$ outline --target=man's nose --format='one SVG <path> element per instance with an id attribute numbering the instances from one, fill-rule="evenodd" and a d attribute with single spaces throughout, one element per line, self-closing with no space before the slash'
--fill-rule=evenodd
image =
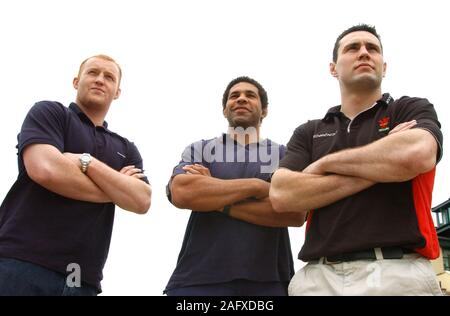
<path id="1" fill-rule="evenodd" d="M 370 55 L 367 49 L 364 45 L 362 45 L 359 51 L 359 59 L 370 57 Z"/>
<path id="2" fill-rule="evenodd" d="M 101 73 L 97 75 L 95 81 L 98 84 L 104 84 L 105 79 L 103 74 Z"/>
<path id="3" fill-rule="evenodd" d="M 240 94 L 237 100 L 238 103 L 246 103 L 248 101 L 246 96 L 244 95 L 246 94 Z"/>

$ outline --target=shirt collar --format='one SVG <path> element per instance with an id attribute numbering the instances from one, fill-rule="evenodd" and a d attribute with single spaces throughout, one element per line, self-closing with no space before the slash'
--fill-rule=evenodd
<path id="1" fill-rule="evenodd" d="M 81 119 L 88 122 L 93 125 L 94 125 L 87 115 L 82 111 L 76 103 L 72 102 L 69 107 L 73 112 L 77 114 L 80 118 Z M 103 125 L 103 127 L 106 131 L 110 132 L 107 127 L 108 127 L 108 124 L 105 120 L 102 125 Z"/>
<path id="2" fill-rule="evenodd" d="M 234 144 L 239 145 L 246 147 L 250 145 L 252 145 L 257 144 L 258 148 L 260 146 L 267 146 L 268 144 L 268 139 L 260 139 L 258 142 L 245 145 L 245 146 L 239 143 L 227 133 L 223 133 L 221 138 L 221 142 L 225 144 L 227 142 L 227 138 L 230 141 L 234 142 Z"/>
<path id="3" fill-rule="evenodd" d="M 341 104 L 337 106 L 331 107 L 323 118 L 322 121 L 328 121 L 337 116 L 338 117 L 342 115 L 342 112 L 340 111 L 341 107 Z M 388 93 L 384 93 L 380 99 L 376 102 L 374 106 L 380 105 L 386 107 L 391 104 L 394 100 L 392 96 Z"/>

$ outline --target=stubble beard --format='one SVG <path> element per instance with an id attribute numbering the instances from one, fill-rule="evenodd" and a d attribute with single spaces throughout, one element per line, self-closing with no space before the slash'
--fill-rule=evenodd
<path id="1" fill-rule="evenodd" d="M 257 127 L 259 124 L 259 118 L 258 118 L 253 115 L 248 119 L 234 118 L 230 115 L 228 115 L 227 118 L 228 122 L 230 127 L 234 128 L 238 128 L 240 127 L 244 129 L 246 129 L 250 127 Z"/>
<path id="2" fill-rule="evenodd" d="M 353 90 L 362 91 L 372 91 L 377 89 L 381 87 L 382 78 L 381 76 L 369 75 L 363 75 L 352 79 L 349 86 L 353 87 Z"/>

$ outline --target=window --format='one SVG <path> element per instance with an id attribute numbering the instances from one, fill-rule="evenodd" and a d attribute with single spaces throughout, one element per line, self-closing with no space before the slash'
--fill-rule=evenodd
<path id="1" fill-rule="evenodd" d="M 444 270 L 449 271 L 450 271 L 450 250 L 443 250 L 443 254 L 442 254 L 443 256 Z"/>
<path id="2" fill-rule="evenodd" d="M 449 224 L 450 222 L 450 207 L 444 210 L 443 211 L 443 215 L 444 223 L 442 224 L 446 225 L 444 224 Z"/>
<path id="3" fill-rule="evenodd" d="M 440 209 L 439 210 L 436 214 L 438 227 L 440 227 L 442 226 L 450 223 L 450 207 L 445 209 L 444 208 Z"/>
<path id="4" fill-rule="evenodd" d="M 436 215 L 437 215 L 437 217 L 438 227 L 442 226 L 443 218 L 441 210 L 439 210 Z"/>

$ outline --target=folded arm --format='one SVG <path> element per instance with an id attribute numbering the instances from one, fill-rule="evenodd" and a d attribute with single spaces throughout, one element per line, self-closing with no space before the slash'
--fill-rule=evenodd
<path id="1" fill-rule="evenodd" d="M 113 202 L 124 209 L 138 213 L 146 213 L 150 204 L 150 197 L 151 193 L 150 186 L 138 179 L 139 175 L 133 170 L 125 168 L 122 172 L 118 172 L 107 166 L 94 158 L 89 167 L 87 174 L 83 174 L 80 169 L 79 162 L 79 154 L 61 153 L 55 146 L 44 144 L 32 144 L 25 148 L 23 154 L 24 165 L 30 178 L 37 183 L 49 190 L 65 197 L 77 200 L 98 203 L 102 203 Z"/>
<path id="2" fill-rule="evenodd" d="M 276 212 L 297 212 L 305 214 L 311 210 L 326 206 L 337 201 L 361 191 L 373 185 L 375 182 L 360 178 L 337 175 L 322 175 L 312 174 L 305 172 L 297 172 L 282 168 L 274 173 L 270 190 L 270 199 Z"/>
<path id="3" fill-rule="evenodd" d="M 430 169 L 434 166 L 437 147 L 436 143 L 432 135 L 426 131 L 418 129 L 410 130 L 418 123 L 414 120 L 398 124 L 387 136 L 364 147 L 346 150 L 328 155 L 311 164 L 301 172 L 296 172 L 285 169 L 278 170 L 272 178 L 272 184 L 270 192 L 270 198 L 275 210 L 281 212 L 304 212 L 326 206 L 330 204 L 366 189 L 378 182 L 404 181 Z"/>
<path id="4" fill-rule="evenodd" d="M 196 211 L 201 211 L 222 210 L 227 205 L 231 206 L 229 215 L 234 218 L 247 222 L 263 226 L 276 227 L 299 226 L 303 225 L 305 217 L 301 214 L 295 213 L 278 214 L 274 210 L 268 197 L 269 189 L 269 183 L 260 179 L 253 178 L 247 179 L 236 179 L 228 180 L 218 179 L 211 176 L 209 169 L 201 165 L 196 164 L 194 165 L 188 165 L 183 168 L 187 174 L 181 174 L 173 178 L 171 185 L 172 195 L 172 201 L 177 207 L 190 209 Z"/>
<path id="5" fill-rule="evenodd" d="M 242 179 L 233 179 L 225 180 L 211 177 L 208 168 L 200 165 L 190 165 L 185 167 L 186 174 L 180 174 L 175 176 L 170 183 L 170 187 L 172 199 L 172 203 L 179 208 L 188 209 L 195 211 L 205 211 L 220 210 L 226 205 L 230 205 L 252 197 L 257 198 L 263 198 L 268 196 L 269 190 L 269 183 L 262 180 L 254 178 Z"/>
<path id="6" fill-rule="evenodd" d="M 345 150 L 328 155 L 315 162 L 314 170 L 319 173 L 332 173 L 363 178 L 377 182 L 400 182 L 407 181 L 434 168 L 436 163 L 437 147 L 436 141 L 430 132 L 422 129 L 413 129 L 390 135 L 363 147 Z"/>
<path id="7" fill-rule="evenodd" d="M 275 212 L 269 198 L 263 198 L 265 199 L 257 200 L 243 201 L 231 206 L 229 216 L 250 223 L 263 226 L 274 227 L 285 227 L 294 226 L 299 227 L 303 225 L 305 220 L 305 214 L 296 212 L 288 213 L 279 213 Z"/>
<path id="8" fill-rule="evenodd" d="M 102 190 L 88 177 L 80 171 L 80 170 L 70 159 L 66 157 L 54 146 L 45 144 L 33 144 L 26 147 L 23 152 L 23 160 L 28 176 L 35 182 L 49 190 L 65 197 L 86 202 L 103 203 L 112 202 L 112 199 Z"/>
<path id="9" fill-rule="evenodd" d="M 122 169 L 120 172 L 113 169 L 99 160 L 93 157 L 91 162 L 87 170 L 86 175 L 111 198 L 113 203 L 125 210 L 140 214 L 145 214 L 150 207 L 151 201 L 151 186 L 138 178 L 143 177 L 142 171 L 132 166 L 128 166 Z M 80 166 L 79 160 L 80 154 L 65 153 L 64 155 L 69 156 L 72 161 L 79 166 Z"/>

